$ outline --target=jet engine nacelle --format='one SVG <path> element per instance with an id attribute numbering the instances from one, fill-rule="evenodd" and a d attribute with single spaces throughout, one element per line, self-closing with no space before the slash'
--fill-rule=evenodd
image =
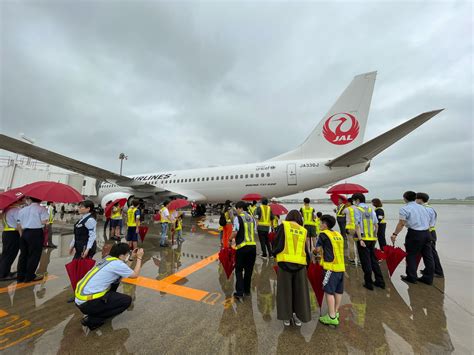
<path id="1" fill-rule="evenodd" d="M 118 199 L 125 198 L 126 198 L 128 202 L 132 196 L 133 198 L 133 194 L 124 192 L 111 192 L 113 193 L 106 194 L 101 200 L 101 205 L 105 210 L 106 205 L 109 201 L 111 202 Z"/>

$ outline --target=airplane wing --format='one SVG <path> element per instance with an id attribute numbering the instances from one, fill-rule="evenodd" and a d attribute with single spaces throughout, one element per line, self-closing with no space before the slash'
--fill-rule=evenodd
<path id="1" fill-rule="evenodd" d="M 155 186 L 138 181 L 132 179 L 98 167 L 79 161 L 36 146 L 21 141 L 2 134 L 0 134 L 0 149 L 2 149 L 16 153 L 56 166 L 87 176 L 95 178 L 102 181 L 107 181 L 125 187 L 131 187 L 140 191 L 166 191 Z"/>
<path id="2" fill-rule="evenodd" d="M 387 148 L 417 128 L 442 111 L 444 109 L 440 109 L 423 113 L 373 139 L 342 155 L 328 162 L 326 165 L 330 167 L 345 167 L 370 161 L 374 157 Z"/>

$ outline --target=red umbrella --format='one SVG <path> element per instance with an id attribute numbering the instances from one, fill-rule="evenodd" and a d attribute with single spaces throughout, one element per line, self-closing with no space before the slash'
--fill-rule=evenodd
<path id="1" fill-rule="evenodd" d="M 278 215 L 278 216 L 287 214 L 288 212 L 288 211 L 285 206 L 282 205 L 277 203 L 270 203 L 269 205 L 273 214 L 274 215 Z"/>
<path id="2" fill-rule="evenodd" d="M 191 203 L 187 200 L 183 199 L 176 199 L 172 201 L 167 206 L 169 210 L 174 210 L 188 206 Z"/>
<path id="3" fill-rule="evenodd" d="M 0 210 L 1 210 L 5 209 L 25 196 L 22 192 L 17 189 L 13 189 L 8 191 L 7 191 L 0 194 Z"/>
<path id="4" fill-rule="evenodd" d="M 148 226 L 140 225 L 139 228 L 139 235 L 141 239 L 142 243 L 143 242 L 147 233 L 149 229 L 149 227 Z"/>
<path id="5" fill-rule="evenodd" d="M 339 203 L 339 199 L 342 199 L 344 204 L 345 203 L 347 202 L 347 198 L 342 195 L 332 193 L 330 197 L 331 201 L 337 206 Z"/>
<path id="6" fill-rule="evenodd" d="M 270 243 L 274 243 L 273 242 L 276 236 L 276 233 L 274 232 L 269 232 L 268 235 L 268 239 Z"/>
<path id="7" fill-rule="evenodd" d="M 278 274 L 278 264 L 275 264 L 274 266 L 273 264 L 273 268 L 276 274 Z"/>
<path id="8" fill-rule="evenodd" d="M 393 273 L 402 260 L 407 256 L 406 252 L 402 249 L 398 247 L 386 245 L 385 247 L 384 245 L 384 252 L 386 255 L 386 262 L 390 277 L 391 275 L 392 277 Z"/>
<path id="9" fill-rule="evenodd" d="M 126 203 L 127 202 L 127 198 L 120 198 L 113 201 L 105 207 L 104 214 L 106 218 L 110 218 L 112 210 L 114 206 L 114 205 L 118 203 L 120 207 L 123 207 Z"/>
<path id="10" fill-rule="evenodd" d="M 83 197 L 80 193 L 70 186 L 62 183 L 46 181 L 39 181 L 34 183 L 28 184 L 22 187 L 18 188 L 24 195 L 33 197 L 39 199 L 43 201 L 47 201 L 67 203 L 76 203 L 82 201 Z"/>
<path id="11" fill-rule="evenodd" d="M 222 248 L 219 253 L 219 259 L 221 263 L 226 274 L 227 278 L 229 278 L 233 271 L 235 266 L 235 253 L 236 255 L 235 249 L 231 248 L 232 247 L 228 247 L 226 248 Z"/>
<path id="12" fill-rule="evenodd" d="M 323 283 L 323 269 L 319 263 L 310 262 L 307 271 L 307 277 L 310 282 L 317 299 L 318 303 L 321 309 L 324 296 Z"/>
<path id="13" fill-rule="evenodd" d="M 65 265 L 73 290 L 75 291 L 77 283 L 87 274 L 87 272 L 93 268 L 95 264 L 95 260 L 88 258 L 80 258 L 78 259 L 74 259 L 69 263 Z"/>
<path id="14" fill-rule="evenodd" d="M 156 213 L 153 218 L 155 222 L 156 221 L 160 221 L 161 220 L 161 216 L 160 213 Z"/>
<path id="15" fill-rule="evenodd" d="M 375 248 L 374 251 L 375 256 L 379 261 L 382 260 L 386 260 L 387 256 L 384 251 L 381 250 L 377 248 Z"/>
<path id="16" fill-rule="evenodd" d="M 241 199 L 241 200 L 246 201 L 252 201 L 257 200 L 255 201 L 261 200 L 262 196 L 260 194 L 256 193 L 251 193 L 244 195 Z"/>
<path id="17" fill-rule="evenodd" d="M 332 186 L 328 191 L 327 189 L 327 193 L 340 194 L 345 194 L 362 193 L 366 193 L 369 191 L 360 185 L 351 183 L 342 183 L 344 184 L 339 184 Z"/>

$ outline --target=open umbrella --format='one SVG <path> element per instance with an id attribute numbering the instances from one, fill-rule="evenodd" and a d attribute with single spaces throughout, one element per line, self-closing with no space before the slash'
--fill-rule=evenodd
<path id="1" fill-rule="evenodd" d="M 167 206 L 169 210 L 174 210 L 185 207 L 190 205 L 190 203 L 188 200 L 182 199 L 176 199 L 172 201 Z"/>
<path id="2" fill-rule="evenodd" d="M 232 247 L 228 247 L 226 248 L 222 248 L 219 253 L 218 255 L 228 280 L 234 269 L 235 265 L 235 253 L 236 255 L 235 249 L 231 248 Z"/>
<path id="3" fill-rule="evenodd" d="M 149 229 L 149 227 L 144 225 L 140 225 L 139 228 L 139 235 L 142 242 L 143 242 L 147 233 Z"/>
<path id="4" fill-rule="evenodd" d="M 110 218 L 112 211 L 113 207 L 118 203 L 121 208 L 126 204 L 127 200 L 127 198 L 120 198 L 113 201 L 105 207 L 104 214 L 106 218 Z"/>
<path id="5" fill-rule="evenodd" d="M 382 260 L 386 260 L 387 256 L 384 251 L 381 250 L 377 248 L 374 248 L 374 252 L 375 256 L 379 261 Z"/>
<path id="6" fill-rule="evenodd" d="M 38 181 L 18 188 L 24 195 L 33 197 L 39 199 L 43 201 L 47 201 L 67 203 L 75 203 L 79 202 L 83 200 L 83 196 L 76 190 L 70 186 L 62 183 L 47 181 Z"/>
<path id="7" fill-rule="evenodd" d="M 7 191 L 0 194 L 0 210 L 3 210 L 21 199 L 25 196 L 19 189 L 14 189 Z"/>
<path id="8" fill-rule="evenodd" d="M 252 201 L 257 200 L 255 201 L 261 200 L 262 196 L 260 194 L 256 193 L 251 193 L 244 195 L 241 199 L 241 200 L 246 201 Z"/>
<path id="9" fill-rule="evenodd" d="M 324 296 L 323 283 L 323 270 L 320 264 L 311 262 L 310 263 L 307 270 L 307 277 L 310 282 L 318 302 L 320 308 L 321 308 Z"/>
<path id="10" fill-rule="evenodd" d="M 336 194 L 344 194 L 363 193 L 367 193 L 368 191 L 367 189 L 360 185 L 351 183 L 344 183 L 342 184 L 338 184 L 333 186 L 328 190 L 327 191 L 328 195 L 329 193 Z"/>
<path id="11" fill-rule="evenodd" d="M 393 273 L 400 263 L 406 256 L 406 252 L 402 249 L 398 247 L 386 245 L 385 247 L 384 245 L 384 252 L 386 255 L 386 262 L 390 277 L 391 275 L 392 277 Z"/>
<path id="12" fill-rule="evenodd" d="M 339 203 L 339 199 L 342 199 L 345 204 L 347 200 L 343 195 L 341 195 L 333 193 L 330 197 L 331 201 L 337 206 Z"/>
<path id="13" fill-rule="evenodd" d="M 278 216 L 287 214 L 288 212 L 287 208 L 284 206 L 280 204 L 276 203 L 271 203 L 269 204 L 272 214 L 274 215 L 278 215 Z"/>
<path id="14" fill-rule="evenodd" d="M 65 265 L 70 281 L 73 290 L 75 290 L 77 284 L 87 273 L 87 272 L 93 268 L 95 264 L 95 260 L 88 258 L 80 258 L 78 259 L 74 259 L 69 263 Z"/>

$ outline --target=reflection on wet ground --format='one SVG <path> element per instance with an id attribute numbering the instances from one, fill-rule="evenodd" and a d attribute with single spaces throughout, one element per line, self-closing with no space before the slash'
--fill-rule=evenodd
<path id="1" fill-rule="evenodd" d="M 403 263 L 390 281 L 384 264 L 383 269 L 387 283 L 387 290 L 369 291 L 361 287 L 363 276 L 361 269 L 348 265 L 341 315 L 341 324 L 337 330 L 317 323 L 320 310 L 312 291 L 311 298 L 313 320 L 300 328 L 292 327 L 285 328 L 276 318 L 276 275 L 273 269 L 273 260 L 257 258 L 252 283 L 252 298 L 236 304 L 231 297 L 234 290 L 234 274 L 228 280 L 216 258 L 219 241 L 211 222 L 202 223 L 186 217 L 184 228 L 185 243 L 171 248 L 160 248 L 158 242 L 158 228 L 153 224 L 143 244 L 146 251 L 141 279 L 123 283 L 119 290 L 132 296 L 134 301 L 128 310 L 107 323 L 97 331 L 85 332 L 79 323 L 82 315 L 76 307 L 66 301 L 73 295 L 64 266 L 72 258 L 66 254 L 72 237 L 70 224 L 56 225 L 54 240 L 59 249 L 44 249 L 38 271 L 47 273 L 48 280 L 18 288 L 15 282 L 0 282 L 0 350 L 7 354 L 28 353 L 46 354 L 55 353 L 174 353 L 297 354 L 366 352 L 373 353 L 472 353 L 472 303 L 466 302 L 472 294 L 472 286 L 456 276 L 472 276 L 472 269 L 460 268 L 445 257 L 446 280 L 436 278 L 434 287 L 423 285 L 407 285 L 399 280 Z M 104 245 L 102 230 L 98 228 L 100 247 Z M 464 290 L 468 296 L 455 297 Z"/>

